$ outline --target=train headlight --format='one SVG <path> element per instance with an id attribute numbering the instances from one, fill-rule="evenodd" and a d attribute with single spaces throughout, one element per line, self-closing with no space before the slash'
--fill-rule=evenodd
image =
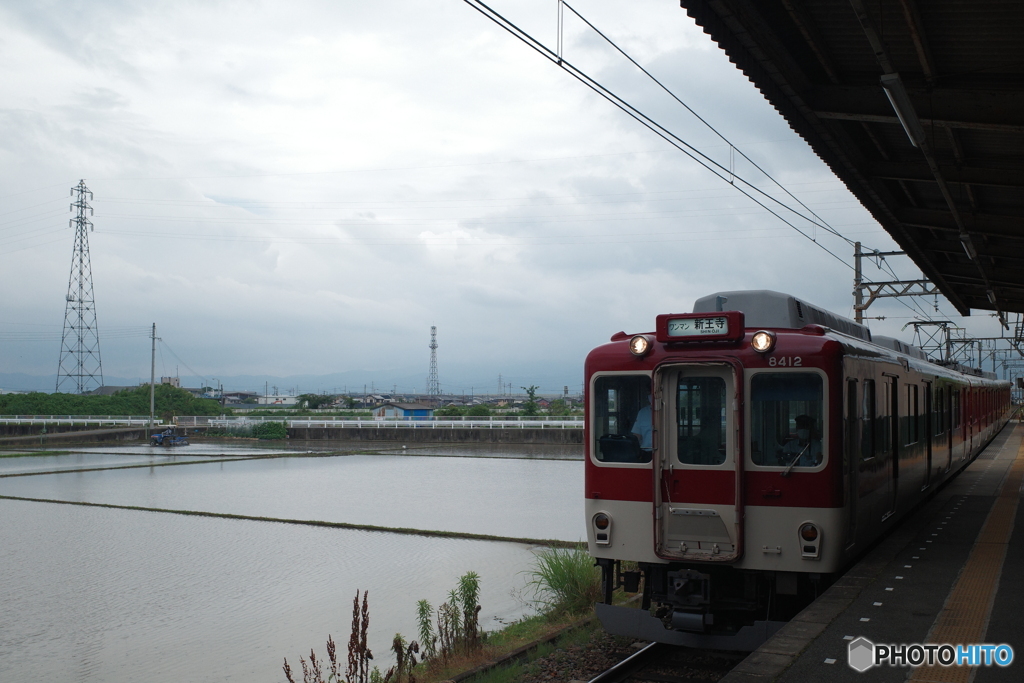
<path id="1" fill-rule="evenodd" d="M 756 331 L 751 340 L 751 347 L 756 351 L 760 353 L 766 353 L 772 350 L 776 341 L 776 335 L 772 332 L 765 330 Z"/>
<path id="2" fill-rule="evenodd" d="M 607 513 L 600 512 L 593 516 L 593 524 L 595 528 L 594 540 L 597 545 L 610 545 L 611 519 Z"/>
<path id="3" fill-rule="evenodd" d="M 629 345 L 629 349 L 632 354 L 638 357 L 643 357 L 650 351 L 651 345 L 651 341 L 649 337 L 645 335 L 635 335 L 630 340 Z"/>
<path id="4" fill-rule="evenodd" d="M 804 559 L 820 559 L 822 535 L 821 531 L 817 525 L 811 522 L 806 522 L 799 527 L 798 535 L 801 549 L 801 557 Z"/>

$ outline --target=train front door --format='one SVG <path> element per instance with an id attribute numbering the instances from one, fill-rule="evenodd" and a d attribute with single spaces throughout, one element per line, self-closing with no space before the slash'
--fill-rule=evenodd
<path id="1" fill-rule="evenodd" d="M 742 462 L 738 447 L 740 392 L 739 374 L 732 364 L 720 363 L 664 365 L 655 372 L 655 421 L 657 428 L 654 460 L 656 549 L 658 556 L 669 559 L 733 560 L 741 554 L 742 534 L 738 487 Z"/>

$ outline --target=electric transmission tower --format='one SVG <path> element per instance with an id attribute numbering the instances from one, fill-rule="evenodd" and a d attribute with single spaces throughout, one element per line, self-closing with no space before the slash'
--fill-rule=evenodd
<path id="1" fill-rule="evenodd" d="M 436 339 L 436 326 L 431 326 L 431 342 L 429 346 L 431 350 L 430 363 L 430 368 L 428 380 L 427 392 L 429 396 L 439 396 L 440 392 L 438 376 L 436 351 L 438 347 Z"/>
<path id="2" fill-rule="evenodd" d="M 75 243 L 66 299 L 66 309 L 56 387 L 57 392 L 67 392 L 82 393 L 103 386 L 102 369 L 88 238 L 88 232 L 94 228 L 87 215 L 92 215 L 92 209 L 86 201 L 94 196 L 82 179 L 77 186 L 71 189 L 71 195 L 77 197 L 70 210 L 77 210 L 77 215 L 68 224 L 76 230 Z"/>

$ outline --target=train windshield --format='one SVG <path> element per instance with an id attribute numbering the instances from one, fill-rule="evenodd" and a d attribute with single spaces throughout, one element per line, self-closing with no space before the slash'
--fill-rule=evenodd
<path id="1" fill-rule="evenodd" d="M 814 467 L 822 463 L 823 407 L 823 383 L 820 375 L 809 373 L 760 373 L 753 375 L 751 382 L 751 455 L 753 464 L 762 466 L 803 467 Z"/>
<path id="2" fill-rule="evenodd" d="M 678 443 L 677 454 L 681 463 L 698 465 L 720 465 L 726 461 L 726 385 L 724 379 L 719 377 L 679 376 L 676 399 Z"/>
<path id="3" fill-rule="evenodd" d="M 611 375 L 598 377 L 595 382 L 591 424 L 595 445 L 596 459 L 605 462 L 649 463 L 652 458 L 652 418 L 650 402 L 651 390 L 651 378 L 646 375 Z"/>

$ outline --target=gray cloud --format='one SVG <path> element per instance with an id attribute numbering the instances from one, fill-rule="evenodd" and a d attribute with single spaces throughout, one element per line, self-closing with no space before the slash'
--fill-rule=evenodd
<path id="1" fill-rule="evenodd" d="M 63 12 L 60 5 L 9 4 L 0 9 L 0 82 L 6 102 L 0 113 L 0 287 L 7 295 L 0 307 L 0 335 L 29 323 L 59 339 L 72 237 L 67 227 L 68 188 L 83 177 L 95 193 L 96 231 L 90 237 L 101 332 L 157 326 L 166 343 L 188 365 L 206 376 L 284 376 L 376 371 L 418 390 L 417 367 L 426 373 L 430 324 L 440 328 L 442 381 L 472 386 L 503 373 L 519 383 L 576 383 L 585 353 L 618 329 L 649 330 L 657 313 L 689 310 L 695 298 L 720 289 L 767 288 L 789 291 L 842 312 L 849 311 L 850 273 L 821 250 L 461 4 L 308 2 L 285 6 L 229 3 L 92 3 Z M 881 249 L 892 243 L 718 49 L 672 3 L 590 1 L 580 7 L 824 217 Z M 728 147 L 578 27 L 569 26 L 566 53 L 596 77 L 720 161 L 728 159 Z M 0 336 L 0 373 L 52 374 L 59 341 L 17 343 Z M 127 378 L 148 375 L 149 339 L 111 334 L 102 341 L 106 373 Z M 551 3 L 531 0 L 499 7 L 543 39 L 554 41 Z M 849 247 L 818 230 L 818 241 L 848 258 Z M 886 303 L 895 325 L 906 309 Z"/>

